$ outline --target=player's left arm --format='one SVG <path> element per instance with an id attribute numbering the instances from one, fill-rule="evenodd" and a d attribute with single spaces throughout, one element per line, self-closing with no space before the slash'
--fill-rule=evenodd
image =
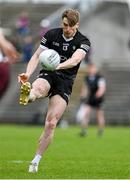
<path id="1" fill-rule="evenodd" d="M 56 69 L 57 70 L 62 69 L 66 69 L 71 68 L 75 66 L 81 62 L 85 57 L 86 53 L 83 49 L 77 49 L 73 54 L 71 58 L 70 58 L 64 62 L 59 64 Z"/>
<path id="2" fill-rule="evenodd" d="M 101 78 L 98 83 L 98 89 L 96 93 L 96 97 L 99 98 L 103 96 L 106 90 L 106 82 L 104 78 Z"/>

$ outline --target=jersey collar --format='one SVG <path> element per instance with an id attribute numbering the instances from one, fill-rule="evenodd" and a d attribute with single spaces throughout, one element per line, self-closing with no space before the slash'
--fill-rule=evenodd
<path id="1" fill-rule="evenodd" d="M 73 38 L 74 37 L 68 38 L 66 38 L 63 33 L 62 35 L 65 41 L 67 41 L 67 42 L 72 40 Z"/>

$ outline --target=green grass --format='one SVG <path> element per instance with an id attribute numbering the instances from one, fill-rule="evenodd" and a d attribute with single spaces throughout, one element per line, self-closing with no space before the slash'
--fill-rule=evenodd
<path id="1" fill-rule="evenodd" d="M 82 138 L 78 136 L 79 131 L 79 127 L 70 127 L 66 129 L 62 129 L 58 128 L 56 130 L 55 137 L 53 142 L 45 154 L 43 158 L 40 163 L 39 170 L 38 174 L 28 174 L 28 167 L 30 160 L 32 160 L 34 154 L 37 146 L 37 141 L 42 131 L 42 127 L 26 126 L 2 125 L 0 127 L 0 178 L 2 179 L 6 178 L 11 179 L 57 179 L 82 179 L 80 178 L 88 179 L 95 178 L 104 179 L 109 179 L 130 178 L 130 127 L 108 127 L 105 129 L 105 133 L 103 137 L 97 137 L 96 133 L 97 131 L 96 127 L 90 127 L 88 137 Z"/>

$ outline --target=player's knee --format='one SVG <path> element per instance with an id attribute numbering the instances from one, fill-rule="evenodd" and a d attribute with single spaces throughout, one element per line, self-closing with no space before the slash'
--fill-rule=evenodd
<path id="1" fill-rule="evenodd" d="M 46 89 L 42 87 L 41 86 L 34 83 L 32 86 L 35 94 L 37 96 L 41 96 L 46 94 Z"/>
<path id="2" fill-rule="evenodd" d="M 47 123 L 49 124 L 47 125 L 49 129 L 53 130 L 53 128 L 54 130 L 56 126 L 56 122 L 55 121 L 51 121 Z"/>
<path id="3" fill-rule="evenodd" d="M 47 121 L 47 125 L 49 129 L 55 129 L 56 125 L 57 125 L 58 119 L 59 119 L 57 114 L 53 115 L 48 116 Z"/>
<path id="4" fill-rule="evenodd" d="M 39 85 L 37 88 L 36 86 L 36 90 L 39 94 L 43 94 L 44 93 L 44 89 L 42 89 Z"/>

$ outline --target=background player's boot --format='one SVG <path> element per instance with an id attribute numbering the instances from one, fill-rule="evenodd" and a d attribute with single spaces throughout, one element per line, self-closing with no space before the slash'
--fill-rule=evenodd
<path id="1" fill-rule="evenodd" d="M 87 130 L 86 129 L 82 129 L 80 133 L 78 134 L 82 137 L 88 136 L 87 135 Z"/>
<path id="2" fill-rule="evenodd" d="M 38 170 L 38 164 L 36 163 L 31 163 L 29 166 L 29 172 L 32 173 L 36 173 Z"/>
<path id="3" fill-rule="evenodd" d="M 19 103 L 22 105 L 27 105 L 29 100 L 29 96 L 31 89 L 31 84 L 28 82 L 24 83 L 23 83 L 20 90 L 20 99 Z"/>
<path id="4" fill-rule="evenodd" d="M 97 134 L 99 137 L 103 136 L 104 130 L 103 129 L 99 129 L 97 133 Z"/>

